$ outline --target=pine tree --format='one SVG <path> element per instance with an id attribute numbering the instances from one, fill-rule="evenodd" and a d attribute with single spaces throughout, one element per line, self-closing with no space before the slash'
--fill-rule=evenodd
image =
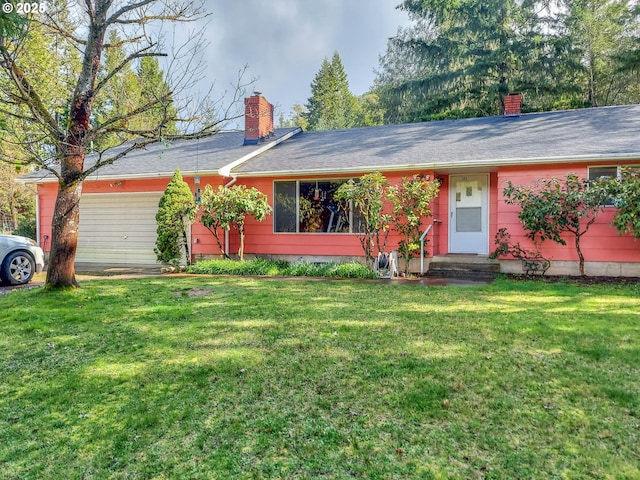
<path id="1" fill-rule="evenodd" d="M 405 0 L 400 7 L 417 20 L 413 28 L 400 31 L 398 36 L 390 41 L 387 53 L 381 60 L 382 69 L 376 81 L 379 95 L 391 121 L 415 121 L 432 119 L 495 115 L 502 112 L 504 95 L 510 91 L 523 91 L 531 109 L 542 109 L 549 98 L 557 98 L 558 82 L 557 73 L 563 70 L 561 53 L 568 47 L 546 27 L 552 19 L 543 17 L 537 2 L 505 0 L 463 0 L 455 2 L 436 0 L 426 2 L 418 0 Z"/>
<path id="2" fill-rule="evenodd" d="M 184 257 L 189 264 L 190 258 L 188 231 L 188 226 L 195 215 L 195 204 L 193 195 L 187 183 L 183 181 L 181 172 L 177 168 L 160 201 L 158 211 L 156 215 L 157 227 L 157 238 L 155 251 L 158 261 L 165 264 L 176 265 Z"/>
<path id="3" fill-rule="evenodd" d="M 356 98 L 350 91 L 347 76 L 339 55 L 336 51 L 331 60 L 325 58 L 311 85 L 311 95 L 306 106 L 308 112 L 302 115 L 308 120 L 308 130 L 322 130 L 350 128 L 356 125 L 358 114 L 358 103 Z"/>
<path id="4" fill-rule="evenodd" d="M 159 134 L 172 134 L 176 133 L 175 119 L 177 116 L 177 110 L 171 101 L 162 101 L 163 97 L 171 99 L 171 94 L 169 86 L 166 82 L 157 57 L 143 57 L 140 61 L 137 73 L 137 79 L 141 90 L 142 102 L 154 106 L 142 117 L 148 119 L 150 124 L 157 124 L 163 119 L 167 120 L 162 125 L 163 131 Z"/>
<path id="5" fill-rule="evenodd" d="M 564 21 L 582 69 L 582 74 L 579 79 L 583 97 L 589 106 L 600 106 L 624 103 L 635 103 L 639 101 L 637 73 L 624 67 L 630 57 L 628 53 L 637 45 L 637 28 L 640 12 L 636 2 L 631 0 L 566 0 L 567 15 Z"/>
<path id="6" fill-rule="evenodd" d="M 126 44 L 114 29 L 109 34 L 104 56 L 105 60 L 98 77 L 101 81 L 110 75 L 110 80 L 96 99 L 94 119 L 94 124 L 99 125 L 116 116 L 126 117 L 120 122 L 118 131 L 105 136 L 94 143 L 94 149 L 99 151 L 137 137 L 147 135 L 147 131 L 161 125 L 159 135 L 176 134 L 175 120 L 177 113 L 171 101 L 170 89 L 165 80 L 157 58 L 150 56 L 142 56 L 135 71 L 131 63 L 124 62 L 127 57 Z M 132 118 L 127 118 L 126 112 L 135 111 L 141 112 Z"/>

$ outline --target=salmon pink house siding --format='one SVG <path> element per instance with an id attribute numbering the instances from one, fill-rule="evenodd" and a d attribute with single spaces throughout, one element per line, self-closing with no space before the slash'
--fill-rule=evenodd
<path id="1" fill-rule="evenodd" d="M 614 206 L 606 206 L 603 212 L 598 213 L 596 221 L 581 240 L 581 246 L 586 262 L 591 264 L 591 269 L 599 274 L 621 275 L 621 265 L 609 265 L 613 263 L 640 263 L 640 243 L 629 234 L 620 235 L 611 224 L 615 211 Z M 502 192 L 508 181 L 521 185 L 531 185 L 540 179 L 561 178 L 566 177 L 567 173 L 574 173 L 582 178 L 588 178 L 590 165 L 573 163 L 554 167 L 542 166 L 534 166 L 507 168 L 502 168 L 498 174 L 499 200 L 497 204 L 500 226 L 511 233 L 513 242 L 520 242 L 523 247 L 532 249 L 536 247 L 527 237 L 518 218 L 519 207 L 505 204 Z M 545 257 L 551 259 L 553 264 L 563 265 L 563 262 L 576 263 L 578 259 L 574 243 L 575 237 L 564 235 L 567 245 L 561 245 L 547 240 L 541 244 L 541 249 Z M 599 162 L 592 165 L 598 167 L 610 164 Z M 628 163 L 632 165 L 638 165 L 640 160 Z M 598 266 L 593 263 L 603 264 Z M 570 273 L 575 273 L 572 268 Z"/>
<path id="2" fill-rule="evenodd" d="M 618 174 L 620 166 L 640 166 L 640 105 L 633 105 L 528 114 L 520 114 L 516 109 L 502 116 L 304 133 L 300 128 L 273 128 L 273 106 L 257 93 L 245 102 L 246 131 L 221 132 L 209 138 L 153 145 L 133 152 L 84 180 L 79 237 L 79 257 L 86 262 L 115 263 L 154 262 L 155 218 L 158 200 L 177 167 L 197 197 L 198 188 L 239 185 L 256 188 L 266 195 L 275 212 L 260 223 L 250 218 L 246 223 L 245 254 L 293 260 L 324 261 L 362 260 L 364 256 L 358 239 L 355 212 L 339 210 L 332 196 L 340 183 L 373 172 L 381 172 L 391 184 L 398 184 L 403 177 L 418 174 L 440 181 L 439 195 L 431 204 L 433 216 L 425 219 L 427 261 L 464 254 L 486 259 L 495 248 L 494 239 L 500 228 L 506 228 L 513 240 L 528 248 L 533 248 L 518 218 L 518 207 L 504 203 L 503 191 L 508 182 L 528 186 L 541 179 L 564 178 L 570 172 L 585 178 Z M 616 208 L 607 206 L 582 241 L 587 274 L 640 276 L 640 242 L 627 235 L 620 235 L 610 224 Z M 38 186 L 38 241 L 48 250 L 57 185 L 54 176 L 38 172 L 22 177 L 23 182 Z M 552 261 L 551 274 L 578 274 L 577 257 L 571 237 L 565 247 L 546 240 L 541 246 L 543 255 Z M 212 234 L 198 220 L 190 227 L 191 259 L 213 258 L 222 254 Z M 238 250 L 239 238 L 233 229 L 224 236 L 223 249 L 232 256 Z M 499 261 L 502 272 L 522 273 L 521 262 L 504 257 Z M 397 248 L 399 237 L 391 232 L 386 251 Z"/>
<path id="3" fill-rule="evenodd" d="M 339 232 L 325 232 L 331 226 L 334 231 L 338 220 L 335 212 L 330 226 L 326 217 L 331 218 L 331 211 L 324 211 L 325 218 L 323 224 L 323 228 L 315 232 L 279 232 L 274 224 L 276 215 L 271 215 L 261 223 L 249 218 L 246 225 L 247 233 L 245 244 L 245 252 L 249 254 L 289 257 L 329 257 L 339 260 L 339 257 L 363 257 L 362 247 L 356 235 L 347 231 Z M 359 175 L 347 175 L 329 176 L 323 175 L 315 177 L 304 176 L 247 178 L 241 181 L 248 187 L 253 187 L 267 194 L 270 205 L 275 206 L 275 185 L 279 182 L 301 182 L 308 184 L 346 181 Z M 408 171 L 403 173 L 396 172 L 385 175 L 389 184 L 398 184 L 404 176 L 425 172 Z M 399 239 L 398 234 L 391 233 L 388 240 L 388 250 L 396 249 Z M 428 243 L 430 244 L 434 234 L 430 234 Z"/>

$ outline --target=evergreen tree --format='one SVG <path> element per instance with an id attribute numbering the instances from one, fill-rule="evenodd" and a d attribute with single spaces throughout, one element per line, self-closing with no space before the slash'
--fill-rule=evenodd
<path id="1" fill-rule="evenodd" d="M 567 46 L 560 35 L 552 35 L 550 11 L 543 17 L 544 8 L 536 1 L 494 0 L 464 0 L 453 2 L 442 0 L 423 1 L 417 0 L 406 0 L 400 5 L 416 22 L 413 28 L 400 31 L 398 36 L 391 40 L 386 55 L 381 58 L 381 69 L 376 82 L 377 90 L 387 111 L 388 121 L 415 121 L 442 118 L 494 115 L 502 112 L 504 96 L 510 91 L 524 92 L 529 109 L 543 109 L 548 107 L 549 98 L 558 98 L 558 91 L 571 91 L 568 85 L 561 83 L 562 74 L 568 67 L 562 64 Z"/>
<path id="2" fill-rule="evenodd" d="M 281 118 L 279 126 L 280 128 L 291 127 L 301 127 L 304 131 L 309 130 L 308 125 L 309 123 L 306 117 L 307 109 L 302 105 L 298 104 L 294 104 L 290 113 L 289 119 L 285 120 Z"/>
<path id="3" fill-rule="evenodd" d="M 447 118 L 494 115 L 502 112 L 505 93 L 516 91 L 524 94 L 524 111 L 537 111 L 640 102 L 638 23 L 640 8 L 635 0 L 512 0 L 405 0 L 400 6 L 415 21 L 411 27 L 399 30 L 397 35 L 389 41 L 386 53 L 381 58 L 374 90 L 379 96 L 386 122 L 395 123 Z"/>
<path id="4" fill-rule="evenodd" d="M 99 81 L 110 78 L 96 99 L 93 122 L 97 126 L 106 123 L 113 117 L 125 117 L 119 122 L 118 129 L 94 142 L 94 149 L 100 151 L 137 137 L 147 135 L 149 129 L 157 129 L 159 135 L 176 133 L 175 120 L 177 113 L 171 101 L 170 89 L 165 80 L 157 58 L 152 56 L 142 56 L 135 71 L 131 62 L 126 62 L 128 55 L 127 42 L 122 40 L 117 31 L 113 30 L 109 32 L 104 58 L 98 77 Z M 129 118 L 126 113 L 137 110 L 139 114 Z"/>
<path id="5" fill-rule="evenodd" d="M 183 257 L 190 263 L 190 254 L 188 234 L 188 226 L 195 216 L 195 204 L 193 195 L 187 183 L 183 181 L 181 172 L 177 168 L 160 201 L 158 211 L 156 215 L 157 227 L 157 236 L 155 252 L 158 260 L 164 264 L 177 265 Z"/>
<path id="6" fill-rule="evenodd" d="M 25 186 L 20 184 L 15 181 L 19 173 L 9 164 L 0 162 L 0 232 L 17 232 L 21 225 L 30 224 L 35 221 L 35 194 Z M 28 236 L 34 238 L 33 231 Z"/>
<path id="7" fill-rule="evenodd" d="M 142 103 L 152 106 L 142 117 L 152 125 L 161 124 L 161 135 L 166 134 L 175 134 L 177 131 L 175 124 L 175 119 L 177 116 L 177 111 L 171 100 L 171 93 L 169 85 L 166 82 L 157 57 L 147 57 L 141 58 L 137 73 L 137 79 L 141 89 Z"/>
<path id="8" fill-rule="evenodd" d="M 25 26 L 27 22 L 26 18 L 17 13 L 16 9 L 14 8 L 9 13 L 3 12 L 0 16 L 0 38 L 5 39 L 13 38 L 21 34 L 21 29 Z M 2 4 L 11 4 L 15 7 L 16 1 L 5 0 Z"/>
<path id="9" fill-rule="evenodd" d="M 640 101 L 637 72 L 624 67 L 633 56 L 629 54 L 637 43 L 639 11 L 634 0 L 566 0 L 564 21 L 575 52 L 582 67 L 582 74 L 579 79 L 583 97 L 589 106 L 600 106 L 616 104 L 633 103 Z"/>
<path id="10" fill-rule="evenodd" d="M 356 97 L 350 92 L 346 73 L 339 55 L 336 51 L 331 60 L 325 58 L 311 85 L 311 95 L 306 106 L 307 112 L 302 115 L 308 122 L 308 130 L 322 130 L 348 128 L 355 127 L 358 115 L 358 103 Z"/>

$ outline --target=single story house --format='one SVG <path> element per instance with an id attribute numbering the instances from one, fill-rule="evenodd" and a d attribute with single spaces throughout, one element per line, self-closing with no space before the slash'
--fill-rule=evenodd
<path id="1" fill-rule="evenodd" d="M 156 233 L 155 215 L 160 197 L 177 167 L 195 192 L 206 185 L 243 184 L 265 192 L 274 211 L 264 222 L 248 222 L 245 254 L 291 259 L 344 260 L 363 257 L 361 246 L 353 232 L 356 222 L 338 210 L 332 196 L 340 183 L 368 172 L 381 171 L 392 184 L 418 172 L 440 180 L 440 192 L 432 207 L 434 216 L 426 221 L 428 258 L 465 254 L 485 258 L 494 248 L 494 237 L 500 228 L 506 227 L 514 240 L 530 246 L 517 216 L 518 207 L 505 204 L 502 192 L 507 181 L 526 186 L 541 178 L 564 177 L 569 171 L 585 178 L 616 174 L 623 165 L 640 165 L 640 104 L 520 115 L 518 100 L 501 116 L 303 133 L 300 128 L 273 128 L 273 107 L 259 93 L 245 100 L 245 131 L 221 132 L 209 138 L 156 145 L 134 152 L 84 181 L 77 258 L 78 263 L 153 264 Z M 640 276 L 640 244 L 630 235 L 620 235 L 610 224 L 615 207 L 607 207 L 582 242 L 587 275 Z M 57 185 L 55 177 L 38 172 L 23 177 L 21 181 L 37 185 L 37 216 L 38 242 L 48 251 Z M 544 256 L 552 260 L 551 274 L 578 274 L 577 255 L 571 242 L 566 247 L 547 241 L 542 244 Z M 196 259 L 220 254 L 213 236 L 198 222 L 191 227 L 192 256 Z M 520 262 L 504 258 L 500 263 L 502 272 L 522 272 Z M 232 254 L 236 251 L 237 238 L 232 233 L 225 244 Z M 390 237 L 389 250 L 397 245 L 398 237 Z"/>

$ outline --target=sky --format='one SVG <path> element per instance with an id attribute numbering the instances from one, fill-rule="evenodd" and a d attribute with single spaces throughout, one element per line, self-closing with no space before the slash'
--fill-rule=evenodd
<path id="1" fill-rule="evenodd" d="M 207 18 L 206 39 L 209 43 L 205 56 L 207 81 L 215 80 L 216 91 L 230 90 L 240 69 L 248 65 L 244 79 L 258 78 L 248 92 L 259 91 L 276 107 L 276 120 L 280 113 L 289 118 L 293 104 L 306 104 L 311 94 L 310 85 L 320 68 L 324 58 L 330 59 L 337 50 L 341 58 L 349 81 L 351 92 L 357 96 L 367 92 L 373 83 L 380 56 L 385 53 L 388 39 L 397 33 L 398 27 L 408 25 L 409 21 L 407 14 L 395 8 L 401 0 L 205 0 L 206 10 L 212 14 Z"/>

